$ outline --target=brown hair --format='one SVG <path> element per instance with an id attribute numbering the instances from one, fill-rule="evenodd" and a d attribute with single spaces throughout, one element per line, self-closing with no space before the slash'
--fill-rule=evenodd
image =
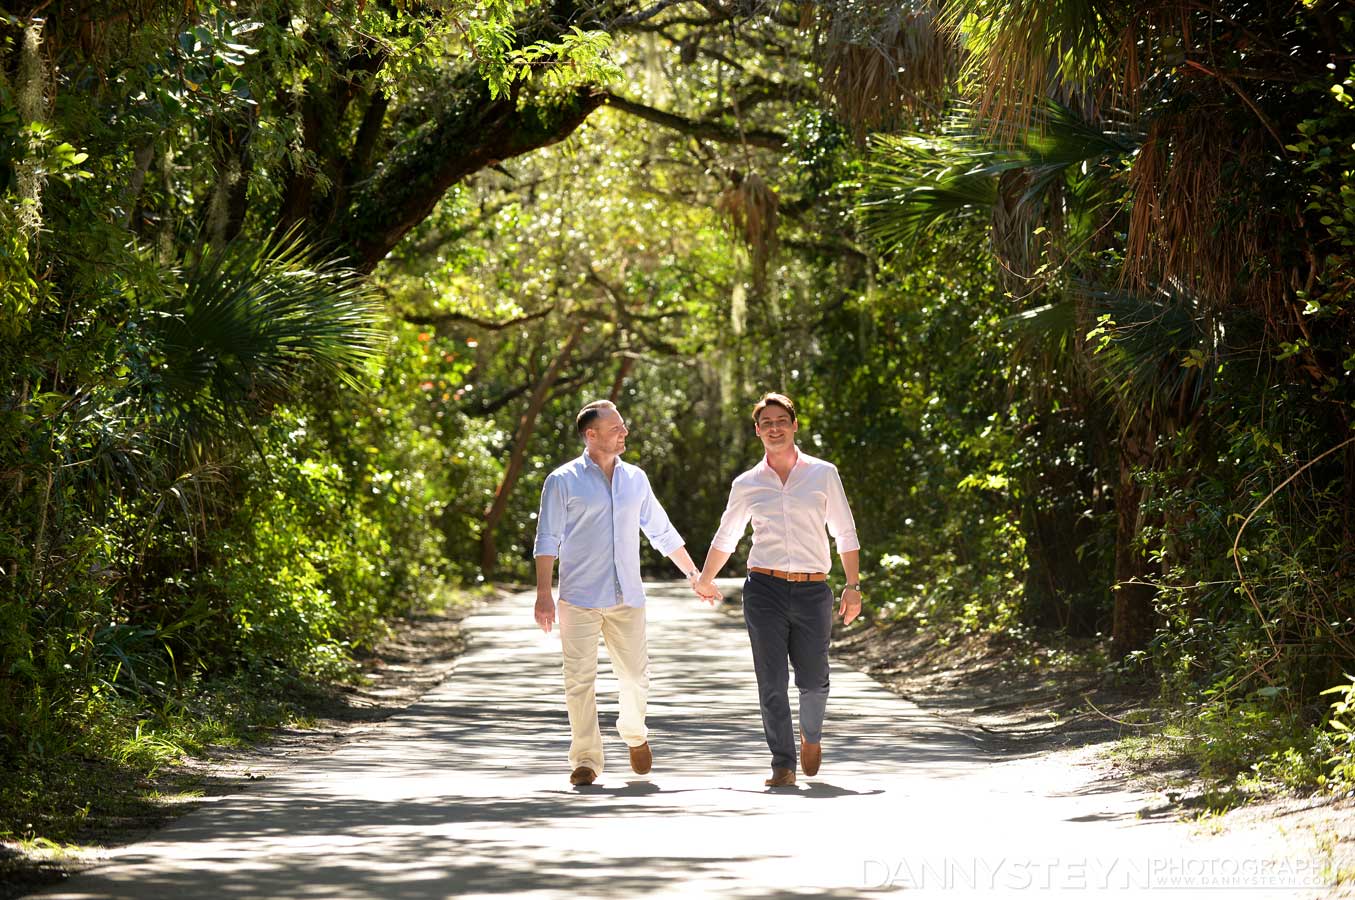
<path id="1" fill-rule="evenodd" d="M 616 409 L 615 404 L 609 400 L 596 400 L 585 405 L 576 416 L 576 427 L 579 437 L 583 437 L 587 429 L 591 426 L 602 410 L 607 409 Z"/>
<path id="2" fill-rule="evenodd" d="M 754 407 L 752 413 L 753 420 L 756 425 L 760 414 L 768 405 L 782 407 L 789 415 L 792 422 L 797 421 L 797 415 L 792 400 L 783 394 L 773 392 L 769 392 L 764 394 Z"/>

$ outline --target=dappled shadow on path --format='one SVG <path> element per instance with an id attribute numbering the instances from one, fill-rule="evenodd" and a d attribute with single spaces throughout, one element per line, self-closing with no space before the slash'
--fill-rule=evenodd
<path id="1" fill-rule="evenodd" d="M 728 790 L 743 793 L 756 793 L 795 797 L 805 799 L 835 799 L 847 797 L 865 797 L 886 793 L 883 789 L 856 791 L 821 783 L 801 783 L 789 786 L 764 787 L 761 791 L 749 788 L 725 788 Z"/>
<path id="2" fill-rule="evenodd" d="M 771 763 L 762 733 L 750 653 L 742 624 L 693 604 L 664 607 L 662 627 L 650 624 L 651 689 L 648 721 L 657 773 L 712 774 L 745 767 L 758 771 Z M 418 727 L 427 737 L 457 752 L 454 764 L 484 769 L 501 768 L 502 762 L 484 742 L 497 743 L 509 733 L 524 774 L 558 772 L 564 769 L 568 740 L 557 640 L 524 628 L 525 611 L 476 618 L 481 628 L 493 632 L 492 648 L 487 635 L 472 647 L 486 651 L 465 663 L 444 689 L 405 714 L 420 718 Z M 934 776 L 944 776 L 948 767 L 972 765 L 984 752 L 981 739 L 903 703 L 860 674 L 835 666 L 824 739 L 825 766 L 858 772 L 876 769 L 925 768 Z M 602 650 L 598 686 L 599 710 L 612 765 L 625 765 L 624 752 L 615 736 L 616 684 Z"/>
<path id="3" fill-rule="evenodd" d="M 126 855 L 86 893 L 72 892 L 69 897 L 188 897 L 204 895 L 204 884 L 216 898 L 437 898 L 468 894 L 512 895 L 545 891 L 559 896 L 638 896 L 666 884 L 704 885 L 701 891 L 729 896 L 774 896 L 777 892 L 739 890 L 747 866 L 775 865 L 780 855 L 723 853 L 718 845 L 705 855 L 671 855 L 664 852 L 665 820 L 694 814 L 691 808 L 665 803 L 637 805 L 625 789 L 585 791 L 586 796 L 562 796 L 554 790 L 531 796 L 443 796 L 382 802 L 369 799 L 316 798 L 297 784 L 241 804 L 219 806 L 193 827 L 177 829 L 172 844 L 154 843 L 143 853 Z M 587 838 L 589 820 L 606 820 L 611 828 L 632 829 L 649 852 L 637 853 L 633 842 L 596 847 Z M 567 834 L 577 830 L 581 838 L 573 848 L 535 838 L 542 833 Z M 737 810 L 713 808 L 697 813 L 703 816 L 738 816 Z M 815 891 L 817 896 L 834 896 L 834 891 Z"/>
<path id="4" fill-rule="evenodd" d="M 750 861 L 739 857 L 722 860 L 682 857 L 615 858 L 602 851 L 561 856 L 530 844 L 504 840 L 479 840 L 459 838 L 440 847 L 423 839 L 359 841 L 328 857 L 302 861 L 300 869 L 296 857 L 251 859 L 248 863 L 229 858 L 216 865 L 199 861 L 193 868 L 152 873 L 133 868 L 127 872 L 127 884 L 148 895 L 170 898 L 194 891 L 204 878 L 216 876 L 214 896 L 228 898 L 369 898 L 387 900 L 420 900 L 468 894 L 509 896 L 542 891 L 546 884 L 551 895 L 598 896 L 639 896 L 666 882 L 695 879 L 708 882 L 718 891 L 719 882 L 731 878 L 726 869 Z"/>
<path id="5" fill-rule="evenodd" d="M 739 623 L 695 605 L 667 601 L 650 629 L 651 683 L 649 726 L 655 769 L 645 777 L 631 773 L 615 730 L 616 684 L 604 660 L 597 688 L 609 763 L 596 784 L 575 789 L 567 784 L 569 730 L 563 699 L 558 638 L 532 630 L 528 605 L 499 604 L 474 617 L 471 646 L 448 681 L 397 716 L 325 756 L 309 760 L 234 796 L 216 799 L 146 844 L 125 850 L 110 867 L 72 882 L 60 897 L 171 898 L 435 898 L 472 895 L 631 897 L 660 891 L 731 897 L 859 896 L 861 890 L 841 886 L 860 876 L 864 836 L 892 854 L 898 828 L 910 829 L 911 840 L 962 844 L 973 833 L 972 810 L 1005 811 L 978 825 L 998 833 L 1020 818 L 1030 795 L 1021 790 L 997 790 L 978 776 L 994 761 L 974 735 L 917 709 L 854 671 L 834 667 L 821 774 L 788 789 L 764 788 L 769 765 L 746 638 Z M 1100 814 L 1071 802 L 1064 824 Z"/>

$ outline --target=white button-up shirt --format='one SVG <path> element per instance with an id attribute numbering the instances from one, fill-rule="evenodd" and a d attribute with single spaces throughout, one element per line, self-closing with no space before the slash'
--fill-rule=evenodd
<path id="1" fill-rule="evenodd" d="M 831 562 L 828 534 L 832 535 L 839 554 L 860 549 L 855 525 L 836 466 L 798 451 L 797 460 L 784 485 L 765 457 L 758 465 L 737 477 L 732 485 L 727 506 L 712 542 L 714 548 L 730 554 L 735 550 L 751 519 L 754 534 L 747 565 L 794 572 L 830 572 Z"/>
<path id="2" fill-rule="evenodd" d="M 640 571 L 639 533 L 642 529 L 653 548 L 666 557 L 685 544 L 653 492 L 644 471 L 617 458 L 610 482 L 598 464 L 586 453 L 550 473 L 543 487 L 533 555 L 559 558 L 559 598 L 571 604 L 591 608 L 611 607 L 621 602 L 633 607 L 644 607 L 645 597 Z"/>

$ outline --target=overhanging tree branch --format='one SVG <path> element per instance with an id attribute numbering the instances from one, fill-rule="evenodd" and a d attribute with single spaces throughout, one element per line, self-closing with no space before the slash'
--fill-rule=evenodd
<path id="1" fill-rule="evenodd" d="M 790 82 L 778 82 L 758 78 L 758 83 L 734 103 L 709 111 L 708 118 L 714 119 L 726 115 L 732 116 L 747 112 L 754 107 L 768 102 L 787 101 L 798 101 L 811 102 L 817 99 L 817 93 L 806 85 Z"/>
<path id="2" fill-rule="evenodd" d="M 346 222 L 346 241 L 354 250 L 360 268 L 370 272 L 410 230 L 426 218 L 447 190 L 475 172 L 508 159 L 554 143 L 570 135 L 606 98 L 588 88 L 579 88 L 571 99 L 541 107 L 529 103 L 520 106 L 514 95 L 491 100 L 485 81 L 472 71 L 449 88 L 455 104 L 382 167 Z"/>
<path id="3" fill-rule="evenodd" d="M 533 381 L 528 383 L 509 389 L 495 398 L 477 403 L 463 408 L 463 413 L 468 416 L 482 418 L 496 413 L 514 400 L 530 391 L 534 385 Z"/>
<path id="4" fill-rule="evenodd" d="M 454 312 L 446 312 L 431 314 L 406 314 L 400 317 L 405 321 L 411 324 L 438 327 L 454 323 L 471 325 L 483 329 L 497 331 L 545 317 L 553 311 L 554 307 L 548 307 L 542 310 L 500 322 L 482 319 L 466 314 Z"/>
<path id="5" fill-rule="evenodd" d="M 743 144 L 776 150 L 782 149 L 786 143 L 786 137 L 780 133 L 758 129 L 747 129 L 741 134 L 739 130 L 712 121 L 694 120 L 644 105 L 607 92 L 604 97 L 607 104 L 629 114 L 673 130 L 696 137 L 732 144 Z"/>
<path id="6" fill-rule="evenodd" d="M 629 15 L 619 17 L 611 23 L 609 30 L 614 31 L 631 27 L 645 22 L 672 7 L 681 5 L 693 0 L 660 0 L 647 9 L 641 10 Z"/>

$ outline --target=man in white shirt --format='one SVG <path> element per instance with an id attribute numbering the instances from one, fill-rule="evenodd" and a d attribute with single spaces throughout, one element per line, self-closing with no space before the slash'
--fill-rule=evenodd
<path id="1" fill-rule="evenodd" d="M 534 551 L 537 588 L 534 616 L 539 626 L 549 634 L 558 614 L 551 585 L 556 557 L 560 560 L 558 607 L 566 701 L 572 736 L 569 754 L 572 785 L 589 785 L 603 772 L 604 754 L 597 712 L 595 690 L 599 634 L 605 640 L 619 686 L 618 732 L 629 748 L 632 770 L 645 775 L 653 764 L 645 720 L 648 685 L 648 662 L 645 629 L 645 597 L 640 573 L 639 532 L 643 531 L 653 547 L 669 558 L 694 582 L 697 569 L 641 469 L 620 460 L 629 430 L 611 401 L 596 401 L 585 406 L 576 417 L 576 427 L 587 448 L 581 456 L 551 472 L 543 487 Z"/>
<path id="2" fill-rule="evenodd" d="M 800 757 L 805 776 L 816 775 L 820 764 L 822 726 L 829 689 L 828 651 L 833 617 L 833 593 L 826 581 L 832 563 L 827 534 L 834 538 L 847 581 L 838 611 L 846 625 L 860 614 L 862 598 L 858 581 L 859 547 L 854 521 L 835 465 L 800 452 L 794 440 L 799 425 L 792 400 L 782 394 L 768 393 L 754 406 L 753 419 L 766 453 L 761 463 L 734 479 L 727 506 L 694 589 L 706 600 L 719 595 L 712 581 L 732 554 L 751 520 L 753 536 L 743 594 L 744 616 L 751 644 L 765 734 L 772 757 L 772 776 L 765 782 L 770 788 L 795 785 L 796 752 L 788 696 L 788 658 L 799 691 Z"/>

